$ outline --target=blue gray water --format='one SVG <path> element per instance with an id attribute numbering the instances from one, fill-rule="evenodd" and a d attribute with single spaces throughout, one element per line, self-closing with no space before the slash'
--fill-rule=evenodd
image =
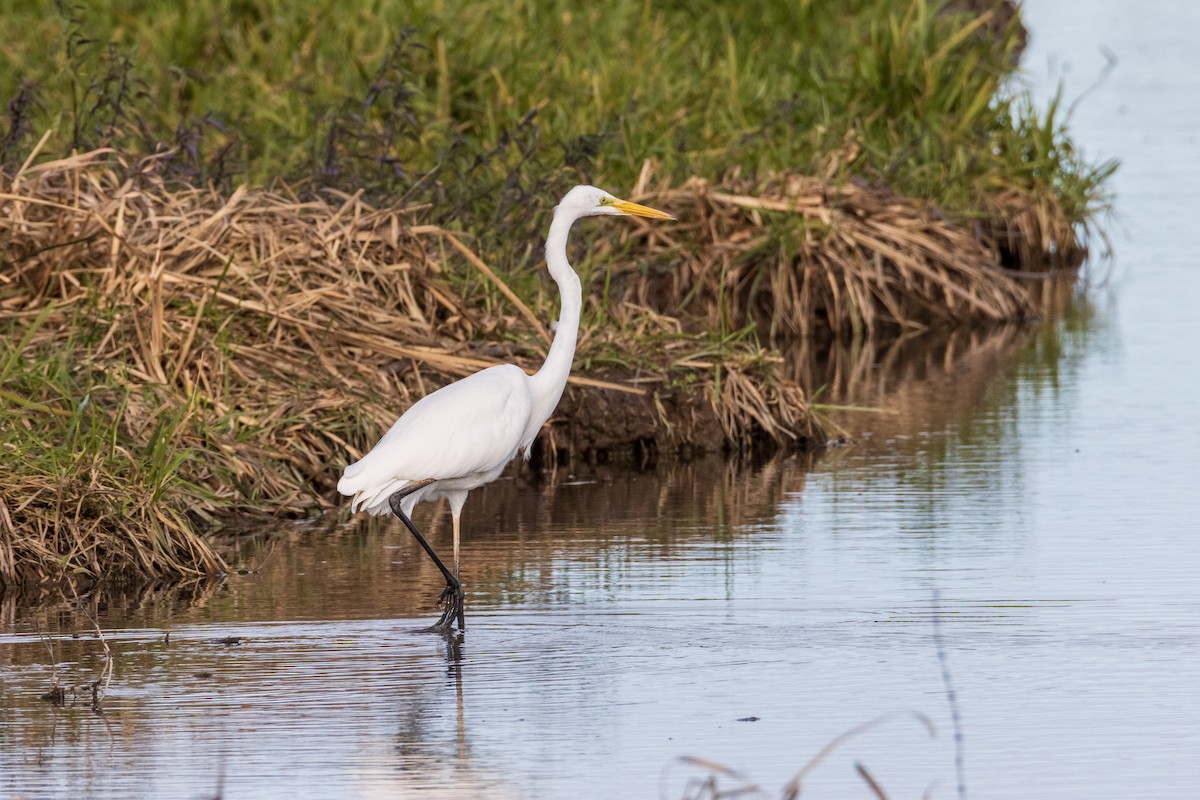
<path id="1" fill-rule="evenodd" d="M 221 584 L 146 591 L 84 605 L 102 626 L 116 666 L 101 715 L 81 701 L 57 709 L 37 699 L 59 670 L 62 683 L 90 682 L 101 670 L 103 649 L 82 612 L 0 606 L 0 797 L 231 798 L 402 797 L 417 789 L 434 798 L 685 797 L 688 779 L 709 774 L 679 761 L 687 755 L 727 766 L 772 797 L 830 742 L 838 746 L 804 777 L 805 797 L 871 797 L 854 765 L 861 764 L 891 797 L 957 797 L 957 756 L 969 797 L 1185 797 L 1200 787 L 1200 622 L 1199 461 L 1200 373 L 1194 330 L 1200 283 L 1192 225 L 1200 176 L 1200 109 L 1193 84 L 1200 69 L 1200 7 L 1184 1 L 1071 3 L 1025 0 L 1033 37 L 1025 61 L 1028 78 L 1044 98 L 1062 78 L 1067 100 L 1081 96 L 1105 68 L 1105 46 L 1120 62 L 1075 108 L 1071 128 L 1088 158 L 1121 157 L 1115 260 L 1091 268 L 1092 291 L 1047 328 L 840 354 L 831 384 L 847 398 L 899 412 L 837 419 L 871 435 L 816 460 L 666 465 L 647 471 L 602 468 L 504 480 L 471 497 L 465 519 L 464 578 L 469 587 L 468 634 L 461 644 L 413 630 L 431 619 L 437 574 L 393 524 L 299 525 L 245 541 L 237 557 L 246 570 Z M 955 687 L 963 741 L 957 747 L 946 679 Z M 445 546 L 449 525 L 424 513 L 434 541 Z"/>

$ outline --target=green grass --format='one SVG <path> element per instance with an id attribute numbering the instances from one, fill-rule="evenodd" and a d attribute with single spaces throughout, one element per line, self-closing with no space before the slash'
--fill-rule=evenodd
<path id="1" fill-rule="evenodd" d="M 196 537 L 189 516 L 211 506 L 212 494 L 180 476 L 180 466 L 195 453 L 179 436 L 190 410 L 168 400 L 130 394 L 121 375 L 102 375 L 74 358 L 79 342 L 66 340 L 49 352 L 32 352 L 28 345 L 37 323 L 29 327 L 25 339 L 0 339 L 0 458 L 6 478 L 0 490 L 0 550 L 0 587 L 54 576 L 117 580 L 135 575 L 146 577 L 178 576 L 214 570 L 220 563 L 204 542 Z"/>
<path id="2" fill-rule="evenodd" d="M 134 148 L 179 147 L 176 164 L 188 179 L 265 182 L 280 176 L 430 201 L 437 220 L 495 233 L 506 246 L 537 229 L 537 215 L 523 208 L 534 197 L 544 206 L 566 184 L 588 179 L 625 192 L 648 157 L 659 161 L 663 175 L 677 182 L 696 174 L 716 180 L 734 169 L 753 176 L 786 169 L 882 181 L 901 193 L 933 199 L 957 214 L 979 213 L 998 189 L 1055 193 L 1076 217 L 1087 216 L 1106 200 L 1100 188 L 1108 167 L 1091 168 L 1076 156 L 1056 107 L 1042 117 L 1008 78 L 1017 36 L 985 36 L 971 15 L 935 13 L 936 2 L 877 0 L 828 3 L 759 0 L 735 5 L 622 1 L 587 4 L 538 0 L 439 2 L 223 0 L 139 4 L 110 0 L 69 7 L 59 0 L 4 0 L 0 13 L 6 29 L 23 31 L 0 47 L 0 99 L 24 97 L 0 156 L 12 166 L 47 127 L 55 131 L 48 154 L 112 143 Z"/>

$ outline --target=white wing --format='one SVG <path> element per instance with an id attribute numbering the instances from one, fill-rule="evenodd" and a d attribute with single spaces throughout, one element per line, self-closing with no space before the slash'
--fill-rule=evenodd
<path id="1" fill-rule="evenodd" d="M 354 496 L 354 508 L 364 507 L 372 513 L 387 513 L 387 498 L 408 483 L 431 478 L 444 482 L 452 479 L 464 489 L 492 480 L 528 441 L 522 441 L 533 409 L 528 376 L 515 365 L 501 365 L 483 370 L 429 394 L 410 407 L 363 458 L 347 467 L 338 485 L 339 493 Z"/>

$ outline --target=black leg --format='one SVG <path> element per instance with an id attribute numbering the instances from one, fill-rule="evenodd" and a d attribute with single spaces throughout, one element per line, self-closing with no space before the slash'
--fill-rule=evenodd
<path id="1" fill-rule="evenodd" d="M 433 481 L 425 481 L 412 484 L 393 494 L 389 499 L 389 504 L 393 512 L 409 530 L 445 577 L 447 584 L 439 598 L 438 605 L 444 605 L 443 612 L 437 624 L 433 626 L 434 630 L 445 631 L 451 629 L 456 619 L 460 630 L 465 630 L 464 617 L 464 603 L 465 595 L 460 581 L 443 563 L 407 515 L 402 512 L 401 502 L 405 496 L 427 485 Z"/>

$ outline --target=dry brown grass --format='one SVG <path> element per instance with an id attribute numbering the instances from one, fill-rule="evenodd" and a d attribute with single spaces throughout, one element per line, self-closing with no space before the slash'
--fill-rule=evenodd
<path id="1" fill-rule="evenodd" d="M 997 261 L 1017 272 L 1040 274 L 1050 270 L 1078 268 L 1088 254 L 1087 239 L 1094 238 L 1100 241 L 1105 251 L 1111 249 L 1105 233 L 1090 219 L 1079 222 L 1066 212 L 1057 196 L 1049 193 L 1033 199 L 1025 194 L 1011 190 L 997 193 L 989 201 L 990 211 L 988 221 L 979 225 L 980 235 Z"/>
<path id="2" fill-rule="evenodd" d="M 126 444 L 148 441 L 164 414 L 178 417 L 164 459 L 174 463 L 180 480 L 203 491 L 162 492 L 163 481 L 137 480 L 138 472 L 161 468 L 149 463 L 113 470 L 112 458 L 75 457 L 66 469 L 44 469 L 16 456 L 29 448 L 11 444 L 13 468 L 0 494 L 0 583 L 73 574 L 110 578 L 215 572 L 222 562 L 194 532 L 198 520 L 243 509 L 300 514 L 331 486 L 338 464 L 364 442 L 364 426 L 378 432 L 421 386 L 421 367 L 456 375 L 486 363 L 453 343 L 485 332 L 437 281 L 438 262 L 423 251 L 437 233 L 415 231 L 405 210 L 373 210 L 355 197 L 305 203 L 285 193 L 240 189 L 227 197 L 196 188 L 169 189 L 155 176 L 152 161 L 131 169 L 94 152 L 27 169 L 2 188 L 3 270 L 0 274 L 0 320 L 25 343 L 23 357 L 31 362 L 67 347 L 78 366 L 78 393 L 110 411 L 116 460 L 137 460 Z M 29 403 L 32 415 L 72 415 L 74 409 L 9 391 L 4 401 Z M 387 363 L 410 365 L 403 381 Z"/>
<path id="3" fill-rule="evenodd" d="M 89 582 L 100 577 L 117 582 L 154 577 L 178 577 L 217 573 L 225 567 L 221 558 L 179 513 L 175 503 L 163 502 L 136 487 L 115 484 L 108 473 L 89 468 L 68 481 L 57 483 L 38 473 L 9 472 L 0 496 L 0 588 L 22 584 L 73 583 L 77 576 Z"/>
<path id="4" fill-rule="evenodd" d="M 1001 266 L 999 244 L 978 226 L 956 222 L 928 204 L 896 196 L 885 189 L 791 174 L 758 185 L 736 179 L 720 189 L 697 179 L 678 189 L 663 187 L 649 193 L 655 201 L 677 208 L 682 224 L 667 238 L 660 232 L 647 232 L 680 255 L 672 271 L 626 275 L 626 296 L 651 307 L 734 327 L 754 322 L 777 336 L 821 337 L 905 331 L 930 327 L 1021 320 L 1035 313 L 1026 288 Z M 1071 228 L 1064 214 L 1024 209 L 1014 195 L 1006 209 L 1012 214 L 1003 242 L 1020 253 L 1044 247 L 1043 236 L 1052 236 L 1065 249 L 1069 243 L 1061 228 Z"/>
<path id="5" fill-rule="evenodd" d="M 202 189 L 167 190 L 149 171 L 125 179 L 90 154 L 36 167 L 16 178 L 1 197 L 0 216 L 7 226 L 6 289 L 0 313 L 16 319 L 52 306 L 52 316 L 29 343 L 32 348 L 53 343 L 82 318 L 97 326 L 87 356 L 92 365 L 125 365 L 130 383 L 170 388 L 199 399 L 205 415 L 225 422 L 219 435 L 205 444 L 228 455 L 235 474 L 285 508 L 295 507 L 306 493 L 295 478 L 320 472 L 333 449 L 346 447 L 337 420 L 346 402 L 346 383 L 369 386 L 403 405 L 410 388 L 379 369 L 381 359 L 408 359 L 452 373 L 466 372 L 481 361 L 449 352 L 444 342 L 476 333 L 476 325 L 434 281 L 437 263 L 423 254 L 429 237 L 414 233 L 403 210 L 377 211 L 354 197 L 338 197 L 334 203 L 302 202 L 285 194 L 240 189 L 227 198 Z M 382 422 L 392 411 L 370 404 L 366 411 Z"/>

